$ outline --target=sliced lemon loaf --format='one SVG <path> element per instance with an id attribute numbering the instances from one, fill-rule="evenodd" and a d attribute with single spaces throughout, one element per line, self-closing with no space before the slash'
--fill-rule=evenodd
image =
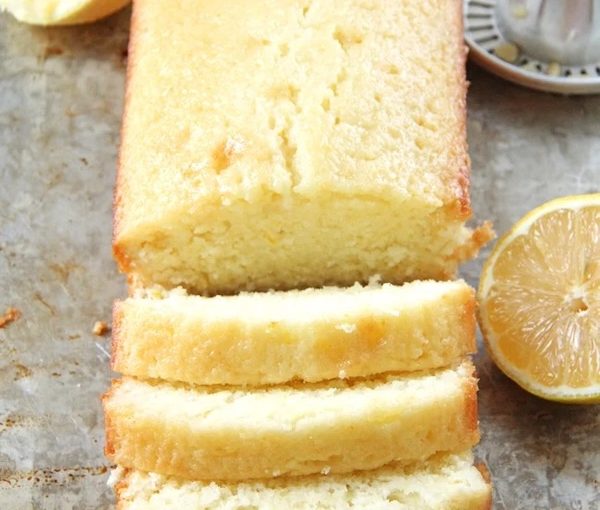
<path id="1" fill-rule="evenodd" d="M 376 274 L 393 283 L 416 279 L 445 279 L 454 275 L 458 262 L 473 255 L 490 234 L 486 228 L 474 232 L 463 225 L 469 217 L 469 165 L 465 137 L 465 53 L 459 0 L 331 0 L 323 3 L 309 0 L 265 0 L 259 3 L 240 0 L 139 0 L 134 3 L 126 99 L 115 204 L 114 251 L 120 266 L 135 286 L 159 284 L 167 288 L 182 286 L 197 293 L 220 294 L 248 290 L 284 289 L 354 284 Z"/>
<path id="2" fill-rule="evenodd" d="M 387 372 L 422 370 L 452 365 L 475 350 L 475 303 L 473 290 L 463 281 L 434 282 L 426 281 L 394 286 L 390 284 L 263 293 L 245 293 L 233 296 L 205 297 L 191 296 L 180 290 L 168 292 L 152 291 L 115 303 L 113 317 L 113 369 L 126 375 L 201 384 L 261 385 L 299 380 L 312 382 L 335 378 L 360 377 Z"/>
<path id="3" fill-rule="evenodd" d="M 373 471 L 342 475 L 323 475 L 240 483 L 229 483 L 189 481 L 156 474 L 118 468 L 115 473 L 119 480 L 116 484 L 118 510 L 279 510 L 283 509 L 310 510 L 346 510 L 350 508 L 357 510 L 488 510 L 491 506 L 491 487 L 484 477 L 472 464 L 471 452 L 457 454 L 437 455 L 422 463 L 407 465 L 391 465 Z"/>
<path id="4" fill-rule="evenodd" d="M 395 460 L 411 461 L 423 460 L 440 451 L 464 450 L 479 441 L 475 382 L 471 362 L 465 362 L 457 368 L 428 373 L 381 377 L 377 379 L 256 388 L 251 391 L 210 387 L 194 387 L 156 382 L 142 382 L 128 377 L 116 382 L 104 399 L 107 455 L 116 463 L 128 467 L 192 479 L 236 480 L 329 472 L 339 473 L 376 468 Z"/>

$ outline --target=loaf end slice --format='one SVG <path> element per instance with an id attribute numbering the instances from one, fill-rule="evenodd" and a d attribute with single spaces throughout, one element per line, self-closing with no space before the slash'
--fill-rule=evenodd
<path id="1" fill-rule="evenodd" d="M 350 508 L 358 510 L 491 510 L 491 488 L 489 483 L 473 465 L 471 453 L 466 451 L 458 454 L 437 455 L 423 462 L 406 465 L 394 464 L 368 472 L 339 475 L 322 475 L 262 481 L 233 483 L 191 481 L 128 469 L 117 468 L 118 481 L 116 487 L 119 510 L 205 510 L 239 510 L 246 509 L 278 510 L 286 508 L 302 509 L 343 510 Z"/>

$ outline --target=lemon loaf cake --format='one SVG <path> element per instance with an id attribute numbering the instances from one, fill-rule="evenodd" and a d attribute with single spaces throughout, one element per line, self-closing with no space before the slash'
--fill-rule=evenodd
<path id="1" fill-rule="evenodd" d="M 420 281 L 397 286 L 391 284 L 263 293 L 245 293 L 240 295 L 211 297 L 190 296 L 180 289 L 168 292 L 152 291 L 115 303 L 113 317 L 113 369 L 126 375 L 200 384 L 261 385 L 299 380 L 313 382 L 334 378 L 361 377 L 382 373 L 421 370 L 450 366 L 475 351 L 475 306 L 473 290 L 463 281 Z"/>
<path id="2" fill-rule="evenodd" d="M 470 362 L 465 362 L 458 367 L 437 372 L 384 377 L 361 381 L 351 380 L 288 386 L 274 386 L 243 391 L 239 389 L 174 385 L 161 382 L 143 382 L 130 378 L 118 380 L 104 398 L 107 454 L 112 461 L 126 467 L 192 479 L 237 480 L 328 472 L 337 473 L 376 468 L 395 460 L 412 461 L 423 460 L 438 452 L 464 450 L 477 442 L 479 437 L 477 417 L 476 382 Z"/>
<path id="3" fill-rule="evenodd" d="M 323 475 L 239 483 L 228 483 L 188 481 L 157 474 L 119 468 L 115 471 L 118 510 L 277 510 L 286 509 L 307 510 L 346 510 L 350 508 L 360 510 L 488 510 L 491 506 L 491 487 L 482 474 L 473 466 L 470 451 L 459 454 L 437 455 L 423 463 L 408 465 L 391 465 L 369 472 L 341 475 Z"/>
<path id="4" fill-rule="evenodd" d="M 261 2 L 190 0 L 138 0 L 134 3 L 126 98 L 115 202 L 114 253 L 133 286 L 159 284 L 167 288 L 181 286 L 200 294 L 221 294 L 247 290 L 287 289 L 363 283 L 376 273 L 392 284 L 415 279 L 444 279 L 454 276 L 458 262 L 474 255 L 490 234 L 487 226 L 472 232 L 464 223 L 469 217 L 469 166 L 465 137 L 465 57 L 459 0 L 406 0 L 398 3 L 382 0 L 265 0 Z"/>

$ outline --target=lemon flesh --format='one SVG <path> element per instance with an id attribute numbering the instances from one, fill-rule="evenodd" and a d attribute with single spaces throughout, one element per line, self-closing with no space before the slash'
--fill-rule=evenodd
<path id="1" fill-rule="evenodd" d="M 0 10 L 6 10 L 21 22 L 38 25 L 67 25 L 92 22 L 109 15 L 124 7 L 131 0 L 0 0 Z"/>
<path id="2" fill-rule="evenodd" d="M 485 265 L 481 277 L 478 294 L 480 306 L 479 320 L 490 355 L 503 372 L 528 391 L 543 398 L 572 403 L 600 403 L 600 193 L 562 198 L 549 202 L 532 211 L 519 221 L 497 244 Z"/>

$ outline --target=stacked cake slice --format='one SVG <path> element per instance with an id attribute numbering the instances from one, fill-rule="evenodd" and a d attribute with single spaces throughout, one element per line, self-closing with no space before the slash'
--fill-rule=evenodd
<path id="1" fill-rule="evenodd" d="M 133 14 L 126 103 L 115 210 L 115 256 L 130 282 L 131 296 L 115 304 L 113 320 L 113 369 L 123 374 L 104 397 L 107 455 L 118 465 L 116 487 L 119 509 L 410 509 L 489 509 L 490 483 L 473 464 L 471 449 L 478 442 L 477 383 L 469 356 L 475 349 L 474 293 L 463 281 L 427 281 L 452 277 L 460 261 L 473 256 L 490 234 L 488 226 L 472 231 L 463 225 L 470 215 L 465 130 L 465 85 L 460 2 L 445 0 L 390 2 L 382 0 L 173 0 L 135 0 Z"/>
<path id="2" fill-rule="evenodd" d="M 113 312 L 113 369 L 143 379 L 159 379 L 203 385 L 264 385 L 295 381 L 316 382 L 337 378 L 365 377 L 390 372 L 428 370 L 450 366 L 475 350 L 475 324 L 473 291 L 462 281 L 444 282 L 419 281 L 397 286 L 388 284 L 280 292 L 254 293 L 213 297 L 190 296 L 181 289 L 166 292 L 153 289 L 116 303 Z"/>
<path id="3" fill-rule="evenodd" d="M 120 480 L 116 487 L 120 510 L 190 510 L 204 509 L 219 510 L 244 509 L 279 510 L 283 509 L 372 510 L 464 510 L 489 508 L 489 486 L 481 472 L 473 466 L 470 453 L 437 455 L 421 463 L 390 465 L 376 470 L 342 475 L 322 475 L 235 483 L 191 481 L 133 470 L 118 470 Z"/>
<path id="4" fill-rule="evenodd" d="M 465 359 L 475 346 L 474 294 L 463 281 L 437 282 L 411 282 L 402 286 L 377 285 L 212 297 L 187 296 L 184 291 L 151 291 L 115 304 L 114 320 L 113 367 L 126 374 L 105 397 L 107 454 L 128 473 L 118 485 L 122 508 L 151 508 L 175 497 L 173 505 L 188 501 L 197 508 L 242 508 L 251 501 L 264 501 L 264 509 L 299 501 L 303 490 L 307 491 L 306 509 L 319 494 L 335 493 L 324 508 L 342 508 L 351 501 L 357 508 L 372 508 L 368 504 L 419 503 L 431 487 L 441 486 L 415 508 L 486 508 L 490 487 L 469 463 L 470 449 L 478 440 L 476 385 L 471 362 Z"/>

